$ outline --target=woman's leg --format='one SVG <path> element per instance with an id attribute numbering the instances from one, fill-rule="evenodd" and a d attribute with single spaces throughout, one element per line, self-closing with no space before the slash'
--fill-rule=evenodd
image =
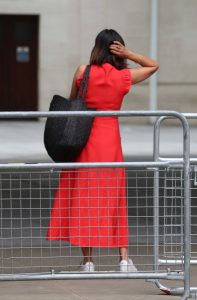
<path id="1" fill-rule="evenodd" d="M 128 248 L 126 247 L 120 247 L 119 250 L 120 257 L 120 261 L 123 260 L 128 260 Z"/>
<path id="2" fill-rule="evenodd" d="M 91 262 L 93 261 L 92 258 L 92 247 L 82 247 L 81 250 L 82 248 L 83 257 L 84 255 L 83 264 L 84 264 L 91 261 Z"/>
<path id="3" fill-rule="evenodd" d="M 120 272 L 135 272 L 139 271 L 137 269 L 133 263 L 133 262 L 128 256 L 128 248 L 126 247 L 121 247 L 120 249 L 119 247 L 120 259 Z"/>

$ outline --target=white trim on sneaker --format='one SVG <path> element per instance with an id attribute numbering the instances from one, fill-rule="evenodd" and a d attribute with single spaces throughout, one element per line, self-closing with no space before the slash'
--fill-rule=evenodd
<path id="1" fill-rule="evenodd" d="M 121 260 L 119 264 L 120 270 L 120 272 L 136 272 L 138 271 L 136 267 L 134 265 L 132 260 L 128 258 L 128 260 Z"/>
<path id="2" fill-rule="evenodd" d="M 93 262 L 87 262 L 84 264 L 83 265 L 83 261 L 80 265 L 80 271 L 83 272 L 94 272 L 95 271 L 95 267 Z"/>

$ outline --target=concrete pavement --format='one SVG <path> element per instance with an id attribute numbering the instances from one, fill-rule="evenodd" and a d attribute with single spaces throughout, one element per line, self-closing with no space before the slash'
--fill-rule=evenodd
<path id="1" fill-rule="evenodd" d="M 130 280 L 77 280 L 61 281 L 54 280 L 54 281 L 10 282 L 0 282 L 0 300 L 71 300 L 139 300 L 146 300 L 150 299 L 152 300 L 179 299 L 181 298 L 178 296 L 167 296 L 152 284 L 148 283 L 143 280 Z"/>

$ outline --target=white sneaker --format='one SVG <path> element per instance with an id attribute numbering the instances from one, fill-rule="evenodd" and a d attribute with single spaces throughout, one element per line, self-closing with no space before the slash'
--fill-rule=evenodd
<path id="1" fill-rule="evenodd" d="M 94 272 L 95 271 L 95 267 L 93 263 L 94 262 L 88 262 L 84 264 L 83 265 L 83 261 L 80 266 L 80 271 L 83 272 Z"/>
<path id="2" fill-rule="evenodd" d="M 132 260 L 128 258 L 128 260 L 121 260 L 119 264 L 120 270 L 120 272 L 137 272 L 137 269 L 134 265 Z"/>

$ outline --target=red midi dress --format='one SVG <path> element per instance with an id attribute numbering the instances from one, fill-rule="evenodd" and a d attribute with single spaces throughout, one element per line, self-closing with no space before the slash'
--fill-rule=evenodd
<path id="1" fill-rule="evenodd" d="M 65 169 L 61 172 L 58 188 L 56 192 L 47 234 L 47 240 L 64 240 L 76 245 L 83 247 L 128 247 L 128 225 L 127 208 L 126 185 L 126 177 L 124 168 L 93 168 L 89 169 L 78 168 L 73 170 Z M 120 110 L 124 95 L 128 93 L 131 85 L 131 75 L 128 69 L 118 70 L 108 62 L 100 66 L 92 65 L 91 68 L 86 99 L 87 106 L 101 110 Z M 122 162 L 123 158 L 118 118 L 114 116 L 108 117 L 95 117 L 88 142 L 75 162 Z M 83 75 L 76 81 L 79 87 Z"/>

